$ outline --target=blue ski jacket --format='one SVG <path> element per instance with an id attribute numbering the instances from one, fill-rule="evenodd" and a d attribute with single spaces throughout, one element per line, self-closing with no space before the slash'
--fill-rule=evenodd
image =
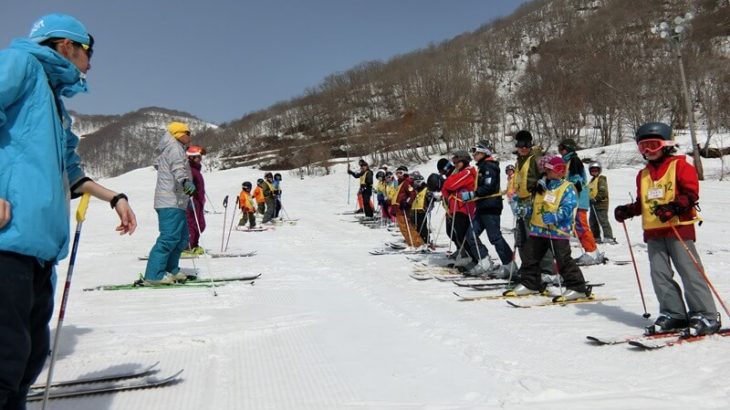
<path id="1" fill-rule="evenodd" d="M 85 178 L 76 149 L 79 139 L 71 130 L 71 119 L 59 97 L 69 97 L 87 90 L 84 78 L 74 64 L 48 47 L 39 45 L 26 39 L 15 39 L 7 49 L 0 51 L 0 197 L 11 204 L 11 219 L 0 231 L 0 250 L 32 256 L 44 261 L 59 261 L 68 254 L 70 188 Z"/>

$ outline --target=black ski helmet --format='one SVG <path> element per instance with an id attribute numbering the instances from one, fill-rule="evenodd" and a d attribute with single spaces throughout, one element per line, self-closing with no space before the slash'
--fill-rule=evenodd
<path id="1" fill-rule="evenodd" d="M 427 189 L 432 192 L 437 192 L 441 191 L 443 183 L 443 179 L 440 174 L 434 173 L 433 173 L 428 176 L 426 184 L 427 184 Z"/>
<path id="2" fill-rule="evenodd" d="M 515 169 L 514 165 L 510 164 L 506 166 L 505 171 L 506 172 L 510 171 L 514 172 L 515 170 Z"/>
<path id="3" fill-rule="evenodd" d="M 363 166 L 368 166 L 368 163 L 362 159 L 361 158 L 358 162 L 358 165 L 362 167 Z"/>
<path id="4" fill-rule="evenodd" d="M 533 146 L 533 138 L 530 132 L 526 130 L 521 130 L 515 134 L 515 146 L 518 148 L 528 148 Z"/>
<path id="5" fill-rule="evenodd" d="M 247 181 L 246 181 L 242 183 L 242 188 L 245 189 L 250 190 L 252 189 L 252 185 L 251 182 Z"/>
<path id="6" fill-rule="evenodd" d="M 273 176 L 275 180 L 281 181 L 282 179 L 282 175 L 279 173 L 275 173 L 274 176 Z"/>
<path id="7" fill-rule="evenodd" d="M 375 178 L 378 180 L 380 180 L 384 178 L 385 176 L 385 172 L 381 170 L 375 174 Z"/>
<path id="8" fill-rule="evenodd" d="M 645 124 L 641 126 L 637 129 L 635 138 L 636 142 L 646 139 L 654 138 L 658 137 L 666 141 L 672 141 L 672 127 L 664 123 L 660 122 L 651 122 Z"/>
<path id="9" fill-rule="evenodd" d="M 577 144 L 575 140 L 570 138 L 564 138 L 559 144 L 558 148 L 560 149 L 564 149 L 569 152 L 575 152 L 578 148 Z"/>
<path id="10" fill-rule="evenodd" d="M 408 168 L 406 166 L 402 165 L 396 169 L 396 172 L 401 171 L 406 174 L 408 174 Z"/>
<path id="11" fill-rule="evenodd" d="M 270 172 L 266 172 L 264 176 L 264 178 L 272 178 L 273 180 L 273 174 Z"/>
<path id="12" fill-rule="evenodd" d="M 257 184 L 260 185 L 264 183 L 264 179 L 260 178 L 257 180 Z"/>

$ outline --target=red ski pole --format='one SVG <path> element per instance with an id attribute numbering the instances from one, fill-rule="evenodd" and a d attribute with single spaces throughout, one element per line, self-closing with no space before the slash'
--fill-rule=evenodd
<path id="1" fill-rule="evenodd" d="M 689 255 L 695 266 L 702 275 L 705 281 L 723 308 L 726 314 L 730 317 L 730 312 L 725 304 L 723 300 L 709 279 L 704 269 L 695 257 L 687 246 L 677 230 L 674 225 L 670 225 L 670 226 L 678 241 L 680 242 L 687 253 Z"/>
<path id="2" fill-rule="evenodd" d="M 628 231 L 626 226 L 625 221 L 621 221 L 624 230 L 630 254 L 636 277 L 639 290 L 644 311 L 643 317 L 648 319 L 651 315 L 647 311 L 644 295 L 636 262 Z"/>

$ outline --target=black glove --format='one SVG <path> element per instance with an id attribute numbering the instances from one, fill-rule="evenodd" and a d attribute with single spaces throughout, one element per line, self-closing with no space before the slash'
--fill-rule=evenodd
<path id="1" fill-rule="evenodd" d="M 634 216 L 633 215 L 628 205 L 623 205 L 616 207 L 614 211 L 614 216 L 617 222 L 623 222 L 627 219 L 628 219 Z"/>
<path id="2" fill-rule="evenodd" d="M 534 189 L 535 193 L 539 194 L 543 194 L 546 190 L 547 189 L 545 180 L 541 178 L 537 182 Z"/>
<path id="3" fill-rule="evenodd" d="M 661 222 L 666 222 L 679 214 L 679 209 L 678 205 L 671 201 L 670 203 L 657 206 L 654 211 L 654 214 L 659 218 Z"/>

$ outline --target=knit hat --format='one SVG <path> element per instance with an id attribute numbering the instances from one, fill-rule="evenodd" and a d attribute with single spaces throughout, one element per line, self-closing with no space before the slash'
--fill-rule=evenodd
<path id="1" fill-rule="evenodd" d="M 205 148 L 195 145 L 193 145 L 187 148 L 186 152 L 187 156 L 199 156 L 207 154 Z"/>
<path id="2" fill-rule="evenodd" d="M 67 39 L 90 46 L 93 45 L 91 37 L 85 27 L 80 21 L 73 17 L 65 14 L 54 13 L 42 17 L 35 21 L 29 34 L 29 39 L 36 43 L 41 43 L 52 38 L 62 38 Z"/>
<path id="3" fill-rule="evenodd" d="M 522 130 L 517 132 L 515 136 L 515 146 L 518 148 L 528 148 L 533 146 L 533 138 L 530 132 L 526 130 Z"/>
<path id="4" fill-rule="evenodd" d="M 558 174 L 564 174 L 567 169 L 565 162 L 561 156 L 551 156 L 546 159 L 543 165 L 546 170 L 550 170 Z"/>
<path id="5" fill-rule="evenodd" d="M 168 130 L 171 135 L 177 139 L 185 135 L 191 133 L 187 125 L 183 123 L 179 122 L 171 122 L 168 126 Z"/>
<path id="6" fill-rule="evenodd" d="M 566 138 L 561 141 L 559 145 L 559 149 L 564 149 L 570 152 L 575 152 L 578 148 L 576 141 L 570 138 Z"/>

